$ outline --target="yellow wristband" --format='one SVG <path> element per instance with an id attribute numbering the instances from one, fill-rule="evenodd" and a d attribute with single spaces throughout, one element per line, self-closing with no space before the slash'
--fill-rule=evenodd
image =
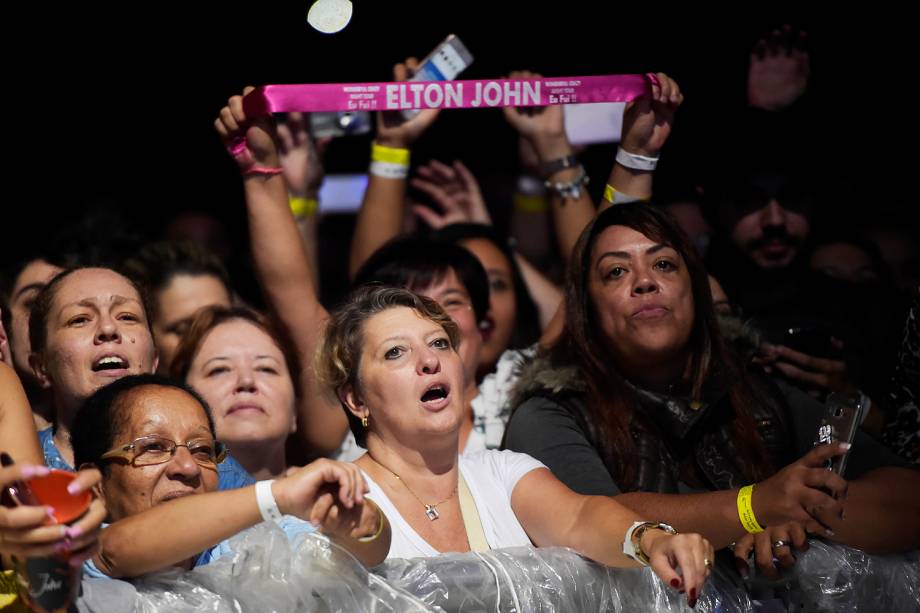
<path id="1" fill-rule="evenodd" d="M 754 515 L 752 504 L 752 499 L 753 485 L 748 485 L 739 490 L 737 498 L 737 506 L 739 518 L 742 525 L 748 533 L 755 534 L 764 531 L 764 528 L 759 524 Z"/>
<path id="2" fill-rule="evenodd" d="M 545 197 L 541 195 L 529 195 L 518 192 L 513 195 L 513 206 L 515 210 L 527 213 L 542 213 L 548 210 L 548 203 Z"/>
<path id="3" fill-rule="evenodd" d="M 409 167 L 410 163 L 410 150 L 408 149 L 386 147 L 372 142 L 371 160 L 375 162 L 383 162 L 391 164 L 396 164 Z"/>
<path id="4" fill-rule="evenodd" d="M 609 203 L 614 204 L 622 204 L 630 202 L 639 201 L 648 202 L 651 198 L 639 198 L 617 191 L 612 185 L 607 184 L 604 191 L 603 199 Z"/>
<path id="5" fill-rule="evenodd" d="M 313 198 L 293 197 L 289 197 L 289 202 L 291 210 L 295 217 L 301 218 L 314 216 L 318 208 L 318 200 Z"/>
<path id="6" fill-rule="evenodd" d="M 616 190 L 611 185 L 607 184 L 605 188 L 603 196 L 604 200 L 612 204 L 614 203 L 615 193 L 616 195 Z"/>

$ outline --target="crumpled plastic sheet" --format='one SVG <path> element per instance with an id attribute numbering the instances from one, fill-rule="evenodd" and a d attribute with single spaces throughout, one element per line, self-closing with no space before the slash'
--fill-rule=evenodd
<path id="1" fill-rule="evenodd" d="M 278 527 L 267 521 L 233 538 L 234 553 L 192 571 L 170 570 L 132 582 L 85 579 L 78 608 L 81 613 L 349 613 L 354 611 L 385 612 L 472 612 L 555 613 L 648 611 L 663 612 L 688 611 L 686 596 L 666 587 L 649 569 L 611 569 L 592 562 L 567 549 L 526 547 L 407 560 L 390 560 L 369 573 L 350 553 L 319 535 L 301 535 L 292 544 Z M 810 550 L 801 556 L 793 570 L 790 595 L 799 598 L 789 610 L 805 613 L 813 611 L 895 613 L 920 610 L 920 552 L 897 556 L 871 556 L 849 548 L 813 541 Z M 726 571 L 718 564 L 700 597 L 695 611 L 727 613 L 756 610 L 733 570 Z"/>
<path id="2" fill-rule="evenodd" d="M 895 555 L 869 555 L 859 550 L 812 539 L 808 552 L 800 555 L 793 569 L 789 598 L 792 605 L 788 610 L 805 613 L 853 613 L 860 612 L 883 613 L 917 613 L 920 609 L 920 551 Z"/>
<path id="3" fill-rule="evenodd" d="M 406 560 L 389 560 L 377 570 L 392 584 L 411 592 L 426 602 L 446 612 L 572 613 L 601 611 L 620 612 L 634 611 L 665 612 L 689 611 L 686 596 L 667 586 L 647 568 L 613 569 L 595 563 L 582 557 L 570 549 L 518 547 L 479 553 L 446 554 L 437 557 Z M 751 602 L 738 583 L 720 569 L 716 569 L 700 596 L 696 611 L 731 613 L 751 610 Z"/>
<path id="4" fill-rule="evenodd" d="M 133 607 L 124 609 L 111 606 L 123 602 L 126 581 L 84 580 L 84 592 L 77 604 L 81 613 L 182 613 L 329 613 L 365 611 L 377 613 L 428 612 L 432 609 L 410 594 L 388 584 L 381 578 L 369 572 L 347 551 L 319 535 L 305 534 L 290 542 L 281 529 L 272 522 L 264 522 L 237 535 L 231 542 L 234 553 L 226 555 L 212 563 L 187 572 L 177 569 L 154 574 L 133 582 L 134 594 Z"/>

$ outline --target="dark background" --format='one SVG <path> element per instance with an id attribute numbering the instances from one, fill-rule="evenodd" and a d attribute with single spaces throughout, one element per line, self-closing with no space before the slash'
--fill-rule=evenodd
<path id="1" fill-rule="evenodd" d="M 808 31 L 812 73 L 809 102 L 820 111 L 819 139 L 812 152 L 816 166 L 838 178 L 851 195 L 842 206 L 851 214 L 875 210 L 871 202 L 906 210 L 914 208 L 911 149 L 915 78 L 905 70 L 913 40 L 904 17 L 879 10 L 877 14 L 835 11 L 818 14 L 762 8 L 680 11 L 648 2 L 640 8 L 602 2 L 400 2 L 357 0 L 351 24 L 338 35 L 322 35 L 305 23 L 310 2 L 216 3 L 24 6 L 6 10 L 6 198 L 0 255 L 4 260 L 59 226 L 77 224 L 91 210 L 106 210 L 112 236 L 128 227 L 139 238 L 155 236 L 177 211 L 195 209 L 217 214 L 230 230 L 235 252 L 231 268 L 245 278 L 245 224 L 238 174 L 213 133 L 212 122 L 223 102 L 247 84 L 370 81 L 390 80 L 392 64 L 410 55 L 422 57 L 450 32 L 459 35 L 476 58 L 462 78 L 490 78 L 522 67 L 552 76 L 664 71 L 677 78 L 688 99 L 678 118 L 676 138 L 684 125 L 700 140 L 680 148 L 697 162 L 718 164 L 722 134 L 731 132 L 731 109 L 743 104 L 748 55 L 756 38 L 785 22 Z M 515 137 L 496 110 L 445 112 L 419 145 L 415 157 L 461 158 L 488 186 L 516 173 Z M 333 142 L 326 161 L 329 172 L 366 170 L 369 137 Z M 611 146 L 588 152 L 594 188 L 601 188 L 614 153 Z M 345 242 L 345 232 L 337 229 L 324 239 Z"/>

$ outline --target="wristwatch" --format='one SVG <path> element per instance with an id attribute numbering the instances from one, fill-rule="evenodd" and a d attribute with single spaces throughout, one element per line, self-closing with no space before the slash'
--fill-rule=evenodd
<path id="1" fill-rule="evenodd" d="M 562 157 L 544 162 L 540 164 L 539 171 L 544 178 L 548 178 L 553 174 L 559 171 L 580 166 L 578 159 L 575 155 L 567 155 Z"/>
<path id="2" fill-rule="evenodd" d="M 641 546 L 641 539 L 645 532 L 650 529 L 659 529 L 673 535 L 678 534 L 677 530 L 670 525 L 658 522 L 640 521 L 634 523 L 626 532 L 623 544 L 623 551 L 624 555 L 631 559 L 636 561 L 645 566 L 649 566 L 649 559 L 647 554 L 643 550 Z"/>

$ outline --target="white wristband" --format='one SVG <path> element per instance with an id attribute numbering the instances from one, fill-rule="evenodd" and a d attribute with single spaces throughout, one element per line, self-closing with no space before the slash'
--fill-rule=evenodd
<path id="1" fill-rule="evenodd" d="M 262 517 L 264 521 L 280 521 L 283 516 L 278 506 L 271 489 L 274 480 L 264 480 L 256 483 L 255 488 L 257 503 Z"/>
<path id="2" fill-rule="evenodd" d="M 659 157 L 650 157 L 631 153 L 619 147 L 617 151 L 616 158 L 616 162 L 627 168 L 643 171 L 654 171 L 658 163 Z"/>
<path id="3" fill-rule="evenodd" d="M 408 177 L 409 171 L 409 166 L 407 165 L 389 162 L 377 161 L 372 161 L 369 170 L 370 174 L 380 177 L 394 179 L 404 179 Z"/>

